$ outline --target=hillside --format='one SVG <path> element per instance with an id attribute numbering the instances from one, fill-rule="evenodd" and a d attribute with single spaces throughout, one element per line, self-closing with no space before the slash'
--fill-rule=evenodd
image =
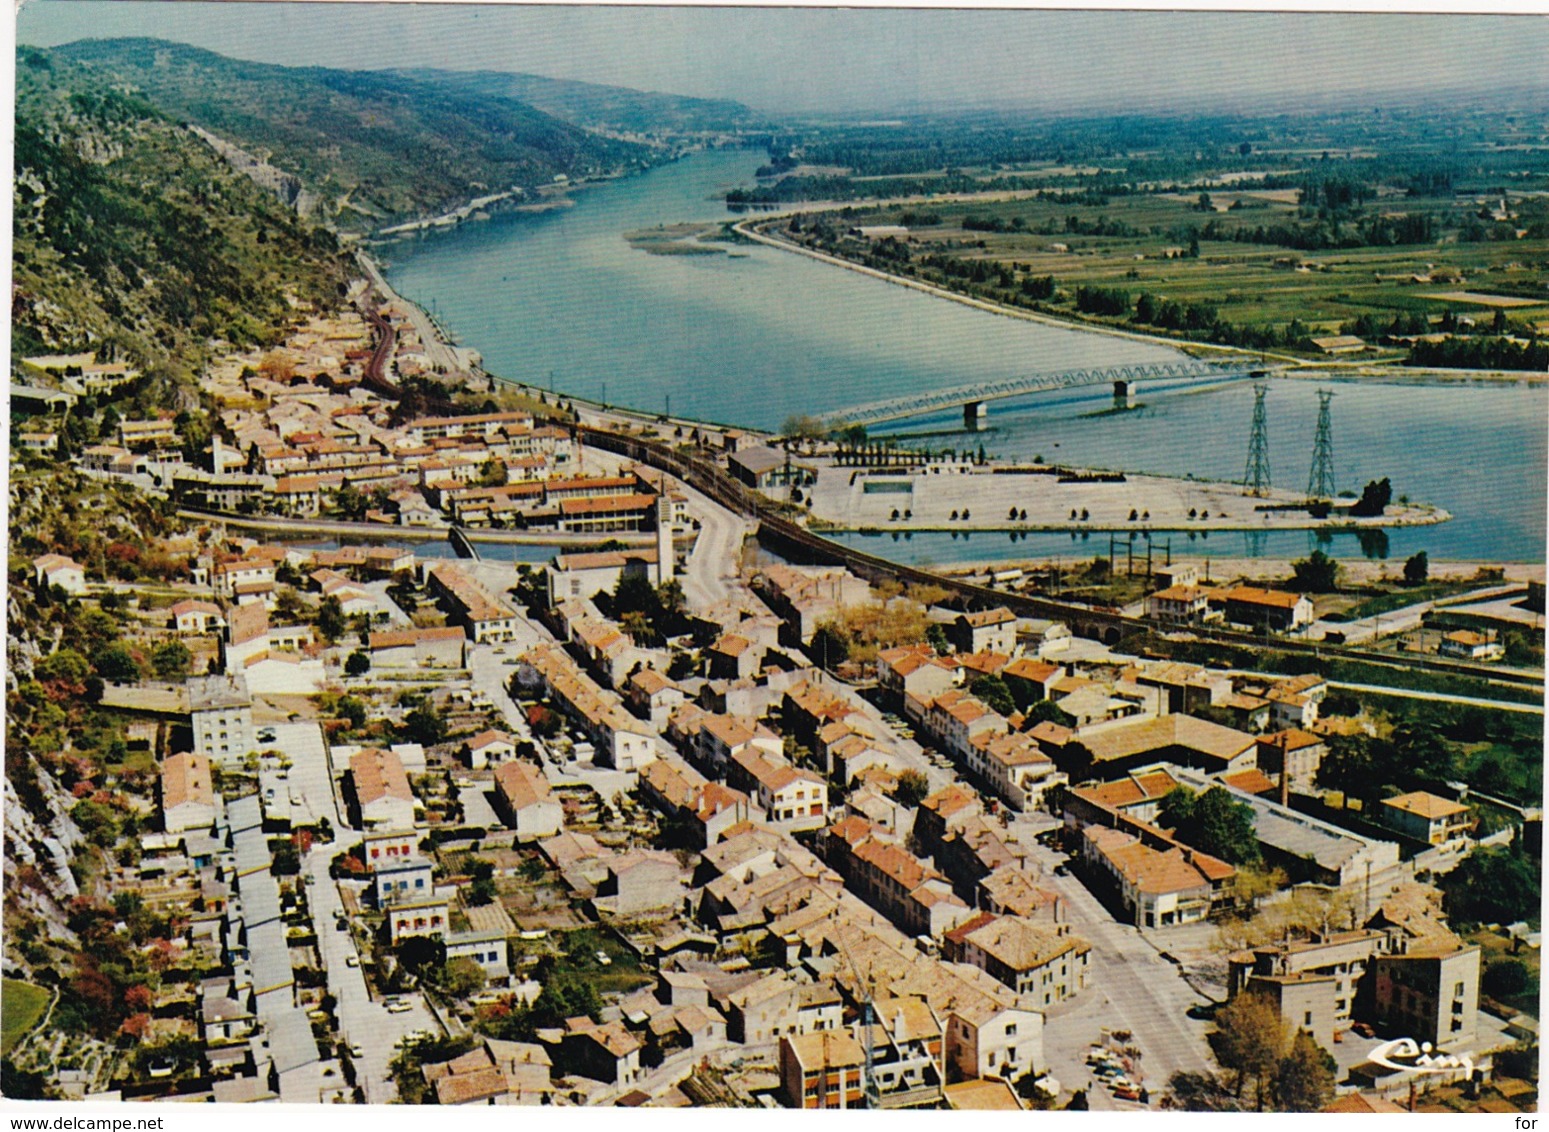
<path id="1" fill-rule="evenodd" d="M 740 103 L 729 100 L 704 99 L 531 75 L 485 71 L 463 72 L 429 69 L 405 69 L 391 72 L 407 78 L 453 87 L 475 94 L 517 99 L 559 119 L 587 128 L 642 135 L 718 132 L 754 128 L 758 122 L 752 110 Z"/>
<path id="2" fill-rule="evenodd" d="M 615 172 L 635 165 L 648 154 L 638 146 L 596 136 L 503 94 L 388 73 L 283 67 L 232 59 L 189 46 L 148 39 L 84 40 L 55 49 L 55 54 L 104 77 L 113 76 L 168 114 L 210 131 L 298 176 L 320 200 L 323 217 L 343 229 L 368 230 L 397 221 L 441 213 L 480 195 L 549 182 L 560 173 L 574 178 Z"/>
<path id="3" fill-rule="evenodd" d="M 13 355 L 85 350 L 136 363 L 152 378 L 146 395 L 160 404 L 172 401 L 172 388 L 196 372 L 213 339 L 245 344 L 269 341 L 299 306 L 332 306 L 348 273 L 332 234 L 302 222 L 276 198 L 230 169 L 211 148 L 146 101 L 110 86 L 106 77 L 41 51 L 18 52 L 13 237 Z"/>

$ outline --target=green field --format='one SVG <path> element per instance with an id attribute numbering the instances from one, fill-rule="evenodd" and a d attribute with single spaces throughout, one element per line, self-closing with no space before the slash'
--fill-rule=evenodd
<path id="1" fill-rule="evenodd" d="M 8 1055 L 19 1041 L 41 1018 L 49 1003 L 50 995 L 48 991 L 28 983 L 11 979 L 4 979 L 0 989 L 0 1053 Z"/>
<path id="2" fill-rule="evenodd" d="M 1191 256 L 1189 236 L 1213 221 L 1226 236 L 1239 229 L 1297 224 L 1297 207 L 1284 192 L 1219 191 L 1211 197 L 1216 209 L 1242 202 L 1236 210 L 1203 212 L 1182 193 L 1142 193 L 1113 197 L 1100 204 L 1071 204 L 1052 200 L 942 201 L 903 206 L 857 206 L 825 217 L 834 236 L 822 242 L 828 251 L 987 299 L 1015 302 L 1023 280 L 1052 276 L 1057 295 L 1037 301 L 1037 309 L 1066 318 L 1156 332 L 1125 315 L 1110 317 L 1076 311 L 1075 288 L 1096 287 L 1124 292 L 1132 303 L 1143 293 L 1184 306 L 1196 304 L 1213 309 L 1223 321 L 1239 326 L 1285 329 L 1295 321 L 1310 335 L 1332 335 L 1360 317 L 1422 316 L 1434 323 L 1446 314 L 1488 325 L 1495 315 L 1487 296 L 1542 295 L 1549 239 L 1459 241 L 1453 233 L 1473 216 L 1474 200 L 1396 200 L 1388 207 L 1427 217 L 1447 238 L 1421 244 L 1299 250 L 1274 244 L 1200 237 Z M 869 225 L 906 226 L 909 262 L 879 262 L 876 242 L 847 233 Z M 1530 302 L 1505 308 L 1513 327 L 1529 328 L 1549 319 L 1549 301 Z M 1379 348 L 1362 360 L 1398 360 L 1406 354 L 1404 347 Z M 909 222 L 926 211 L 939 222 L 918 226 Z M 990 270 L 986 279 L 966 275 L 977 264 Z M 1482 299 L 1471 303 L 1455 296 L 1466 292 Z M 953 262 L 950 273 L 932 261 Z M 1179 329 L 1172 337 L 1200 338 Z M 983 230 L 986 224 L 1006 226 L 1002 231 Z M 799 238 L 812 245 L 809 231 Z"/>

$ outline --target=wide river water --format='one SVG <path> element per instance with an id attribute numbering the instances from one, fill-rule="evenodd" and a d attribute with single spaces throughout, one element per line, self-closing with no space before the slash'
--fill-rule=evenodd
<path id="1" fill-rule="evenodd" d="M 772 248 L 737 248 L 739 255 L 662 256 L 633 249 L 622 235 L 631 230 L 730 216 L 719 196 L 727 187 L 748 183 L 764 155 L 755 151 L 720 151 L 696 155 L 632 178 L 578 191 L 574 208 L 506 215 L 392 244 L 382 251 L 388 280 L 408 298 L 426 306 L 498 376 L 645 410 L 773 429 L 786 419 L 906 393 L 1042 370 L 1162 360 L 1178 356 L 1164 347 L 995 316 Z M 1388 476 L 1396 493 L 1443 507 L 1456 517 L 1443 525 L 1387 532 L 1386 541 L 1338 533 L 1324 547 L 1336 557 L 1404 557 L 1421 548 L 1437 559 L 1544 560 L 1549 389 L 1541 385 L 1354 383 L 1331 383 L 1336 487 L 1357 492 L 1368 479 Z M 975 438 L 935 437 L 932 447 L 984 445 L 994 455 L 1227 480 L 1242 478 L 1253 398 L 1246 382 L 1207 388 L 1139 391 L 1142 410 L 1118 416 L 1093 416 L 1110 394 L 1033 398 L 990 405 L 991 430 Z M 938 563 L 1107 552 L 1107 536 L 1093 533 L 1084 543 L 1066 533 L 949 535 L 922 533 L 909 537 L 849 535 L 846 541 L 901 561 Z M 1276 486 L 1306 486 L 1317 407 L 1314 383 L 1282 379 L 1267 394 L 1270 457 Z M 1155 532 L 1176 554 L 1300 556 L 1317 543 L 1305 532 L 1267 534 Z M 946 430 L 960 422 L 946 415 L 907 423 L 907 431 Z"/>

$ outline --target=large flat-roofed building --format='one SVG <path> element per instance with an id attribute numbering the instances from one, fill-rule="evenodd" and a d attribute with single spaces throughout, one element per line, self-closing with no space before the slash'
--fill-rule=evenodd
<path id="1" fill-rule="evenodd" d="M 788 453 L 764 446 L 755 446 L 730 453 L 727 466 L 732 476 L 751 487 L 762 490 L 774 487 L 799 485 L 806 482 L 812 471 L 810 467 L 793 461 Z"/>
<path id="2" fill-rule="evenodd" d="M 1099 777 L 1113 777 L 1141 766 L 1163 761 L 1197 767 L 1210 772 L 1239 771 L 1256 767 L 1257 747 L 1254 735 L 1189 715 L 1167 714 L 1131 723 L 1117 723 L 1087 733 L 1070 736 L 1070 741 L 1083 744 L 1092 755 L 1092 773 Z M 1044 738 L 1045 733 L 1034 730 L 1044 749 L 1058 758 L 1058 750 L 1051 750 L 1052 741 Z"/>
<path id="3" fill-rule="evenodd" d="M 163 826 L 166 833 L 179 833 L 192 829 L 209 829 L 216 819 L 216 804 L 209 758 L 197 753 L 180 753 L 168 757 L 162 765 L 161 790 Z"/>
<path id="4" fill-rule="evenodd" d="M 1174 766 L 1167 769 L 1182 784 L 1200 794 L 1217 785 L 1228 790 L 1236 801 L 1248 804 L 1252 810 L 1255 833 L 1267 863 L 1285 869 L 1294 882 L 1306 881 L 1340 887 L 1361 884 L 1368 876 L 1398 865 L 1398 845 L 1394 842 L 1365 837 L 1310 816 L 1268 798 L 1252 794 L 1189 769 Z"/>
<path id="5" fill-rule="evenodd" d="M 251 694 L 244 675 L 211 676 L 190 680 L 188 684 L 189 713 L 195 751 L 208 758 L 217 766 L 243 758 L 255 748 Z"/>
<path id="6" fill-rule="evenodd" d="M 457 627 L 431 627 L 413 629 L 372 632 L 368 634 L 368 647 L 373 667 L 390 668 L 439 667 L 462 667 L 464 660 L 466 633 Z"/>

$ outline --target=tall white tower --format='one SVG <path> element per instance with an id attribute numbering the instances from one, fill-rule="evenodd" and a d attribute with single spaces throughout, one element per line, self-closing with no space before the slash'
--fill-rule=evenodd
<path id="1" fill-rule="evenodd" d="M 673 538 L 672 507 L 671 501 L 663 494 L 658 497 L 656 508 L 656 545 L 658 557 L 658 577 L 657 584 L 661 585 L 673 579 L 675 572 L 675 554 Z"/>

